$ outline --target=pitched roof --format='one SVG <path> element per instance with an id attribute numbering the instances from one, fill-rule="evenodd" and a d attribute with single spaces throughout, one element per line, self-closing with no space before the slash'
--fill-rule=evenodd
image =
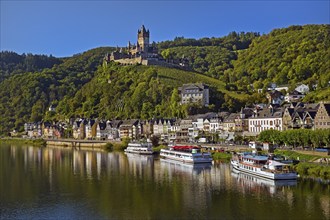
<path id="1" fill-rule="evenodd" d="M 309 103 L 305 104 L 305 106 L 306 110 L 311 111 L 317 111 L 319 107 L 319 103 Z"/>
<path id="2" fill-rule="evenodd" d="M 290 97 L 292 95 L 304 95 L 296 90 L 293 91 L 289 93 Z"/>
<path id="3" fill-rule="evenodd" d="M 295 111 L 293 108 L 286 108 L 290 115 L 292 117 Z"/>
<path id="4" fill-rule="evenodd" d="M 273 98 L 278 97 L 280 97 L 284 95 L 280 92 L 276 90 L 271 90 L 273 91 L 267 92 L 269 93 L 267 94 Z"/>
<path id="5" fill-rule="evenodd" d="M 266 108 L 268 109 L 264 109 L 257 114 L 259 115 L 255 118 L 278 118 L 283 116 L 284 110 L 282 108 L 272 109 Z"/>
<path id="6" fill-rule="evenodd" d="M 100 130 L 104 130 L 106 127 L 106 122 L 105 121 L 101 121 L 100 120 L 99 125 Z"/>
<path id="7" fill-rule="evenodd" d="M 139 120 L 137 119 L 130 119 L 126 120 L 123 120 L 121 126 L 120 124 L 120 128 L 122 126 L 132 126 L 137 124 Z"/>
<path id="8" fill-rule="evenodd" d="M 109 122 L 112 128 L 119 128 L 119 127 L 122 123 L 124 121 L 120 120 L 113 120 Z"/>
<path id="9" fill-rule="evenodd" d="M 310 116 L 314 121 L 316 114 L 316 112 L 314 111 L 310 111 L 312 112 L 305 112 L 304 115 L 303 119 L 305 120 L 307 116 Z"/>
<path id="10" fill-rule="evenodd" d="M 238 113 L 231 113 L 228 117 L 224 119 L 224 123 L 229 123 L 234 122 L 235 119 L 240 116 Z"/>
<path id="11" fill-rule="evenodd" d="M 201 119 L 206 120 L 204 119 L 218 118 L 218 114 L 213 112 L 208 112 L 204 114 L 190 115 L 188 118 L 194 121 L 198 120 L 196 119 Z"/>
<path id="12" fill-rule="evenodd" d="M 186 93 L 186 90 L 194 89 L 198 89 L 198 91 L 204 91 L 202 90 L 210 88 L 208 86 L 208 85 L 201 83 L 198 83 L 194 84 L 183 84 L 183 86 L 181 87 L 179 87 L 179 91 L 182 93 Z"/>
<path id="13" fill-rule="evenodd" d="M 324 103 L 324 106 L 329 116 L 330 116 L 330 103 Z"/>

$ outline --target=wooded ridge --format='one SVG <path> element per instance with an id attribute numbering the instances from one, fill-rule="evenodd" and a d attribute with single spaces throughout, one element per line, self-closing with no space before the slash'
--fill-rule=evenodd
<path id="1" fill-rule="evenodd" d="M 114 46 L 97 48 L 66 58 L 58 58 L 51 56 L 26 54 L 21 55 L 5 51 L 1 52 L 0 73 L 0 133 L 5 133 L 14 129 L 23 131 L 23 124 L 28 121 L 57 120 L 78 116 L 83 117 L 118 118 L 138 118 L 145 119 L 157 117 L 184 117 L 188 114 L 209 111 L 219 111 L 224 110 L 237 111 L 243 106 L 259 102 L 266 102 L 265 93 L 257 93 L 258 89 L 266 90 L 270 83 L 287 84 L 291 89 L 299 83 L 304 83 L 309 85 L 311 92 L 306 96 L 304 101 L 316 102 L 323 100 L 330 100 L 330 25 L 307 25 L 276 29 L 269 33 L 261 36 L 257 33 L 240 33 L 232 32 L 227 36 L 219 38 L 186 39 L 180 36 L 172 41 L 166 41 L 157 43 L 160 53 L 173 58 L 186 57 L 192 70 L 187 71 L 164 67 L 135 65 L 131 66 L 122 66 L 112 63 L 107 66 L 103 65 L 103 58 L 105 54 L 115 50 Z M 198 83 L 207 83 L 210 87 L 210 105 L 207 109 L 197 105 L 179 105 L 178 87 L 185 83 Z M 57 105 L 56 113 L 47 111 L 50 104 Z"/>

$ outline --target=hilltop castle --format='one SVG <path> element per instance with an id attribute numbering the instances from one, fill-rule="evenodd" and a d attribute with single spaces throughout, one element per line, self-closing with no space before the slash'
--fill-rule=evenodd
<path id="1" fill-rule="evenodd" d="M 187 69 L 187 63 L 188 65 L 187 59 L 183 58 L 179 60 L 166 60 L 159 54 L 155 43 L 150 44 L 149 39 L 150 41 L 150 31 L 146 29 L 143 24 L 139 30 L 138 29 L 137 36 L 137 44 L 131 44 L 131 42 L 128 42 L 128 46 L 123 48 L 118 48 L 113 52 L 111 54 L 107 54 L 104 59 L 107 63 L 113 61 L 125 65 L 141 64 L 144 65 L 156 65 L 168 67 L 173 67 L 178 68 Z"/>

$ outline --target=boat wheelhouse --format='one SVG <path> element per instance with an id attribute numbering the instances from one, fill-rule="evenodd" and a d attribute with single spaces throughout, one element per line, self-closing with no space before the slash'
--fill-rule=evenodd
<path id="1" fill-rule="evenodd" d="M 126 153 L 132 153 L 139 154 L 150 155 L 154 154 L 154 151 L 152 149 L 152 144 L 150 143 L 129 143 L 127 148 L 125 150 Z"/>
<path id="2" fill-rule="evenodd" d="M 191 163 L 195 164 L 200 163 L 211 163 L 212 161 L 211 153 L 201 152 L 201 148 L 196 146 L 174 146 L 168 149 L 161 149 L 160 154 L 161 158 L 179 161 L 186 163 Z"/>
<path id="3" fill-rule="evenodd" d="M 261 177 L 276 180 L 284 180 L 297 179 L 297 174 L 290 169 L 290 165 L 272 160 L 268 156 L 262 155 L 246 154 L 242 154 L 234 155 L 231 161 L 231 164 L 234 169 L 251 174 Z"/>

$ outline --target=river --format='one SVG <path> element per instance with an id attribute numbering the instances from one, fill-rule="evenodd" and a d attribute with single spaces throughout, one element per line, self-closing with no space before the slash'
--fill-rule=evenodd
<path id="1" fill-rule="evenodd" d="M 229 165 L 225 163 L 218 163 L 210 165 L 194 166 L 171 162 L 150 156 L 128 155 L 121 152 L 112 152 L 73 150 L 69 148 L 41 148 L 30 146 L 20 146 L 0 144 L 0 219 L 330 219 L 330 185 L 316 181 L 300 179 L 296 181 L 276 182 L 257 178 L 232 172 Z"/>

